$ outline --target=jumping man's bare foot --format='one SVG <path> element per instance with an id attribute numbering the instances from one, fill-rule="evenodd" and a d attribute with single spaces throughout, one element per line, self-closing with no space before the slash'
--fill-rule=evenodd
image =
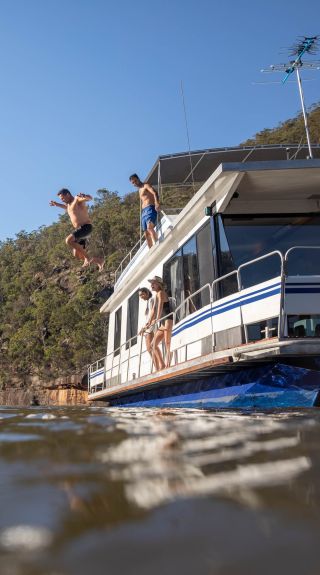
<path id="1" fill-rule="evenodd" d="M 104 258 L 97 257 L 93 257 L 90 261 L 90 263 L 95 263 L 98 267 L 99 272 L 101 272 L 103 270 L 105 262 Z"/>
<path id="2" fill-rule="evenodd" d="M 81 268 L 85 268 L 89 267 L 91 262 L 89 261 L 91 260 L 85 259 L 83 265 L 82 264 Z"/>

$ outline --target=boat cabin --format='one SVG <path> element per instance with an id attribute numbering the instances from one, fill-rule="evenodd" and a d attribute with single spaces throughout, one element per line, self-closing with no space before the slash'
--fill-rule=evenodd
<path id="1" fill-rule="evenodd" d="M 320 336 L 320 146 L 313 146 L 314 158 L 309 160 L 307 147 L 279 145 L 202 150 L 159 157 L 146 179 L 158 190 L 163 212 L 158 226 L 159 242 L 149 250 L 142 240 L 126 257 L 117 270 L 114 292 L 101 308 L 101 312 L 110 314 L 106 356 L 89 366 L 89 399 L 110 399 L 171 380 L 173 385 L 187 379 L 197 370 L 215 369 L 221 373 L 240 361 L 257 361 L 271 355 L 314 355 Z M 174 305 L 174 321 L 171 345 L 170 367 L 157 373 L 143 338 L 137 334 L 145 322 L 145 302 L 139 299 L 138 292 L 140 287 L 149 287 L 148 278 L 162 276 Z M 181 191 L 189 194 L 189 200 L 184 206 L 174 205 L 175 197 L 181 196 Z M 170 196 L 169 207 L 162 199 Z"/>

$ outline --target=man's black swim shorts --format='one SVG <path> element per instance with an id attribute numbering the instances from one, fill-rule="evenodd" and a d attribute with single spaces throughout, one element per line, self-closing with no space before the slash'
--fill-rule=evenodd
<path id="1" fill-rule="evenodd" d="M 90 224 L 84 224 L 78 228 L 73 232 L 73 236 L 76 242 L 79 243 L 84 249 L 86 246 L 86 240 L 90 235 L 92 232 L 92 225 Z"/>

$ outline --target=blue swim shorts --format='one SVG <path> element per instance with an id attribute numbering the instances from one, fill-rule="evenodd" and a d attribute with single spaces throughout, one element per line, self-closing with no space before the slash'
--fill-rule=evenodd
<path id="1" fill-rule="evenodd" d="M 157 220 L 157 212 L 154 205 L 150 205 L 142 209 L 141 216 L 141 222 L 143 231 L 147 231 L 147 223 L 152 222 L 155 227 Z"/>

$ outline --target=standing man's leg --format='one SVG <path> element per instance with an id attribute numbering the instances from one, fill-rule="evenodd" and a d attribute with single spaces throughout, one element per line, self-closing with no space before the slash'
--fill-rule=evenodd
<path id="1" fill-rule="evenodd" d="M 149 249 L 152 247 L 153 243 L 152 238 L 149 233 L 147 219 L 147 212 L 148 208 L 143 208 L 141 214 L 141 226 L 144 233 L 145 238 Z"/>
<path id="2" fill-rule="evenodd" d="M 148 231 L 151 243 L 151 246 L 148 247 L 150 247 L 158 241 L 158 236 L 153 223 L 150 220 L 147 225 L 147 231 Z"/>
<path id="3" fill-rule="evenodd" d="M 153 242 L 152 237 L 149 232 L 149 230 L 145 230 L 144 234 L 146 239 L 147 244 L 149 249 L 153 246 Z"/>

